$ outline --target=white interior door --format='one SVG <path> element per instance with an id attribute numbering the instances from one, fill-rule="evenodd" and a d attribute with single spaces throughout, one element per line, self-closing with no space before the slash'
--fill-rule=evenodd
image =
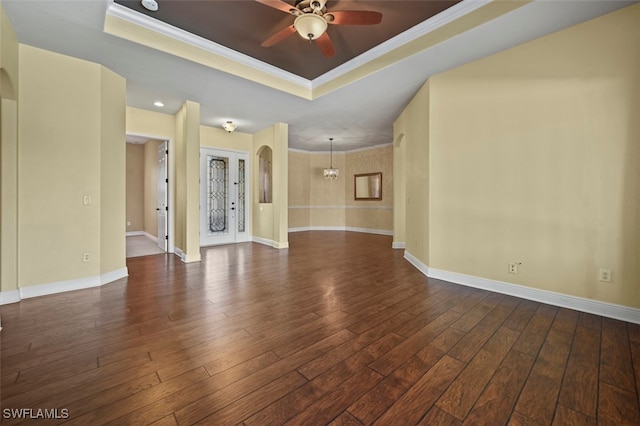
<path id="1" fill-rule="evenodd" d="M 168 223 L 167 219 L 168 209 L 168 184 L 167 161 L 168 149 L 166 141 L 158 146 L 158 158 L 157 181 L 157 193 L 158 205 L 157 209 L 158 229 L 158 247 L 164 251 L 167 251 L 168 236 Z"/>
<path id="2" fill-rule="evenodd" d="M 248 231 L 249 174 L 248 153 L 218 150 L 207 148 L 201 148 L 201 177 L 200 181 L 201 193 L 200 214 L 201 218 L 200 235 L 200 242 L 202 246 L 248 241 L 249 235 Z"/>

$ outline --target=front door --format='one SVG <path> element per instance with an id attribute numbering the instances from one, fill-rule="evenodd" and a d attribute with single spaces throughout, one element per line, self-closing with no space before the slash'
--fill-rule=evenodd
<path id="1" fill-rule="evenodd" d="M 201 177 L 200 181 L 201 193 L 200 214 L 201 218 L 200 235 L 200 245 L 204 246 L 248 241 L 248 197 L 249 191 L 248 180 L 248 154 L 239 152 L 216 150 L 208 148 L 201 148 Z"/>
<path id="2" fill-rule="evenodd" d="M 167 220 L 168 206 L 168 192 L 167 155 L 168 151 L 167 142 L 165 141 L 158 146 L 157 190 L 158 207 L 157 208 L 157 224 L 158 246 L 162 251 L 167 251 L 167 246 L 168 224 Z"/>

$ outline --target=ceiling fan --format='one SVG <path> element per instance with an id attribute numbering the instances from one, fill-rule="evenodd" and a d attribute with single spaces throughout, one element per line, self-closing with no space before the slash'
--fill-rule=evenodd
<path id="1" fill-rule="evenodd" d="M 310 41 L 315 40 L 324 56 L 331 57 L 335 55 L 335 48 L 326 31 L 329 24 L 338 25 L 374 25 L 380 23 L 382 19 L 382 14 L 374 11 L 328 11 L 325 5 L 328 0 L 297 0 L 293 6 L 281 0 L 255 0 L 258 2 L 292 15 L 296 16 L 294 23 L 271 36 L 260 44 L 264 47 L 270 47 L 282 41 L 291 35 L 297 32 L 304 38 Z"/>

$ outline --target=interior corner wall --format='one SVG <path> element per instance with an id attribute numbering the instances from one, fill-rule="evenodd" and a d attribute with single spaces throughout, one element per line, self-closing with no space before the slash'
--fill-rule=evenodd
<path id="1" fill-rule="evenodd" d="M 156 210 L 158 205 L 158 147 L 164 142 L 160 140 L 150 139 L 143 146 L 143 163 L 142 167 L 143 179 L 143 196 L 142 200 L 143 216 L 144 221 L 142 230 L 146 233 L 154 237 L 158 238 L 158 211 Z"/>
<path id="2" fill-rule="evenodd" d="M 356 229 L 372 231 L 388 232 L 393 229 L 394 176 L 393 169 L 393 146 L 390 144 L 384 147 L 352 151 L 345 154 L 344 182 L 345 186 L 345 193 L 344 204 L 346 208 L 345 213 L 345 222 L 348 229 Z M 382 200 L 355 200 L 355 187 L 354 174 L 382 172 Z"/>
<path id="3" fill-rule="evenodd" d="M 310 226 L 310 181 L 311 173 L 309 172 L 311 156 L 309 153 L 290 150 L 288 154 L 289 175 L 288 190 L 289 216 L 289 228 L 295 229 L 298 228 L 306 228 Z"/>
<path id="4" fill-rule="evenodd" d="M 19 85 L 19 45 L 14 30 L 0 2 L 0 303 L 17 300 L 18 278 L 17 256 L 18 240 L 18 107 Z"/>
<path id="5" fill-rule="evenodd" d="M 406 248 L 406 148 L 407 144 L 405 140 L 406 122 L 406 115 L 402 114 L 394 124 L 393 161 L 393 247 L 398 248 Z"/>
<path id="6" fill-rule="evenodd" d="M 100 225 L 101 229 L 100 240 L 100 271 L 101 275 L 116 271 L 126 271 L 126 241 L 125 237 L 126 227 L 126 150 L 125 129 L 126 79 L 103 67 L 100 67 L 100 114 L 99 118 L 100 132 L 100 150 L 98 162 L 100 166 Z"/>
<path id="7" fill-rule="evenodd" d="M 145 192 L 144 190 L 145 152 L 144 145 L 128 143 L 126 145 L 126 219 L 127 223 L 126 232 L 142 232 L 144 229 L 144 196 Z"/>
<path id="8" fill-rule="evenodd" d="M 100 111 L 100 67 L 95 64 L 20 44 L 19 150 L 19 239 L 18 256 L 20 287 L 84 278 L 100 275 L 100 150 L 101 146 Z M 83 253 L 90 253 L 93 261 L 83 262 Z M 91 197 L 91 204 L 84 204 L 84 196 Z"/>
<path id="9" fill-rule="evenodd" d="M 428 234 L 421 242 L 428 245 L 428 255 L 419 257 L 429 268 L 634 308 L 640 307 L 640 180 L 640 5 L 634 5 L 432 77 L 426 87 L 428 100 L 421 102 L 422 113 L 413 117 L 404 112 L 408 129 L 428 120 L 428 179 L 429 199 L 422 213 L 429 215 Z M 407 249 L 412 253 L 420 248 L 410 238 L 422 225 L 422 219 L 413 214 L 417 185 L 425 179 L 415 166 L 407 166 Z M 408 163 L 413 162 L 420 143 L 405 133 Z M 599 282 L 599 269 L 612 270 L 612 283 Z M 520 263 L 518 274 L 508 274 L 508 263 Z"/>
<path id="10" fill-rule="evenodd" d="M 289 150 L 289 229 L 293 231 L 312 229 L 343 229 L 384 234 L 391 234 L 393 229 L 394 190 L 393 149 L 391 145 L 381 147 L 345 152 L 334 152 L 332 162 L 328 152 L 309 152 L 294 150 Z M 382 200 L 368 200 L 354 201 L 354 174 L 380 172 L 383 176 Z M 331 164 L 341 171 L 338 180 L 326 180 L 322 171 Z"/>
<path id="11" fill-rule="evenodd" d="M 251 162 L 252 166 L 252 180 L 251 191 L 252 207 L 251 211 L 253 216 L 252 223 L 252 235 L 260 240 L 274 244 L 276 236 L 274 230 L 274 208 L 273 203 L 260 203 L 258 191 L 259 183 L 259 153 L 262 147 L 267 146 L 274 151 L 275 130 L 273 126 L 265 129 L 253 135 L 253 145 Z M 272 191 L 276 190 L 275 182 L 272 182 Z M 276 168 L 275 159 L 272 163 L 272 170 Z"/>
<path id="12" fill-rule="evenodd" d="M 199 213 L 199 187 L 200 119 L 200 104 L 190 101 L 186 101 L 175 116 L 176 126 L 176 152 L 175 156 L 176 172 L 175 198 L 176 202 L 175 243 L 176 247 L 183 251 L 183 262 L 196 262 L 201 260 L 200 251 L 199 228 L 200 224 Z"/>
<path id="13" fill-rule="evenodd" d="M 345 201 L 347 184 L 346 181 L 350 177 L 345 174 L 346 160 L 346 155 L 342 152 L 334 152 L 332 161 L 328 152 L 326 153 L 310 153 L 309 182 L 310 221 L 309 225 L 313 228 L 331 228 L 333 227 L 342 228 L 346 227 L 346 222 Z M 323 170 L 331 165 L 340 170 L 340 176 L 334 180 L 327 180 L 323 174 Z"/>
<path id="14" fill-rule="evenodd" d="M 280 249 L 289 247 L 288 238 L 288 125 L 284 123 L 276 123 L 273 127 L 273 137 L 272 168 L 273 180 L 272 184 L 273 214 L 273 226 L 274 246 Z"/>
<path id="15" fill-rule="evenodd" d="M 404 225 L 399 218 L 397 226 L 405 228 L 405 245 L 407 252 L 426 265 L 429 265 L 429 252 L 430 180 L 430 154 L 429 150 L 430 138 L 430 84 L 428 80 L 407 106 L 396 123 L 395 132 L 404 135 L 400 143 L 404 145 L 404 162 L 400 161 L 395 164 L 394 172 L 403 177 L 406 183 L 404 199 L 395 198 L 395 202 L 400 205 L 396 207 L 399 214 L 404 211 L 405 218 Z"/>
<path id="16" fill-rule="evenodd" d="M 101 283 L 103 274 L 115 272 L 122 276 L 125 262 L 124 255 L 125 164 L 124 117 L 125 100 L 123 79 L 99 65 L 21 44 L 19 53 L 20 85 L 18 106 L 19 132 L 18 249 L 19 286 L 21 290 L 35 285 L 70 282 Z M 89 261 L 83 261 L 85 252 L 89 254 Z"/>

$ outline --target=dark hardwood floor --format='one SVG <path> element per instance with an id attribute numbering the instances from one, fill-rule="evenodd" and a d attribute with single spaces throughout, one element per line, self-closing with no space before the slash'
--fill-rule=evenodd
<path id="1" fill-rule="evenodd" d="M 290 250 L 276 250 L 259 244 L 247 243 L 202 249 L 203 262 L 185 265 L 173 254 L 128 259 L 129 278 L 98 288 L 36 298 L 1 307 L 1 392 L 3 424 L 17 424 L 26 420 L 8 419 L 9 408 L 59 409 L 58 416 L 68 412 L 68 419 L 28 421 L 24 424 L 123 425 L 133 424 L 278 425 L 434 425 L 481 424 L 542 425 L 640 425 L 640 326 L 426 278 L 402 258 L 402 250 L 391 250 L 391 237 L 343 232 L 308 232 L 290 234 Z"/>

